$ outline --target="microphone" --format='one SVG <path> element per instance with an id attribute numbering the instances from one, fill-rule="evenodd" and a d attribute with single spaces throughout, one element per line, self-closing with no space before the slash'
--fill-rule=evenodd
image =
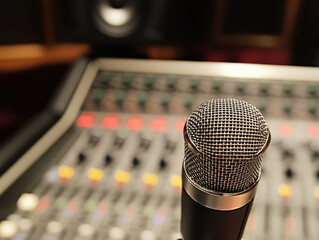
<path id="1" fill-rule="evenodd" d="M 212 99 L 203 103 L 194 110 L 185 123 L 184 130 L 185 149 L 182 170 L 182 203 L 181 232 L 184 240 L 236 240 L 241 239 L 254 198 L 261 173 L 261 164 L 264 153 L 270 143 L 271 137 L 269 129 L 262 115 L 258 109 L 245 101 L 234 99 Z"/>

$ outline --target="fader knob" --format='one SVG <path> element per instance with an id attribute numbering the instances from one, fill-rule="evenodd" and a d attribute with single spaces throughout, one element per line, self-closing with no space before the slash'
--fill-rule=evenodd
<path id="1" fill-rule="evenodd" d="M 147 150 L 151 144 L 153 137 L 153 136 L 152 132 L 148 131 L 141 131 L 139 135 L 139 147 L 143 149 L 143 150 Z"/>
<path id="2" fill-rule="evenodd" d="M 311 103 L 308 108 L 308 112 L 313 115 L 316 115 L 317 109 L 317 104 L 315 103 Z"/>
<path id="3" fill-rule="evenodd" d="M 118 92 L 115 94 L 114 103 L 118 105 L 122 105 L 124 101 L 126 96 L 124 92 Z"/>
<path id="4" fill-rule="evenodd" d="M 285 84 L 283 87 L 283 92 L 288 95 L 290 95 L 292 93 L 293 87 L 291 84 Z"/>
<path id="5" fill-rule="evenodd" d="M 128 87 L 132 84 L 133 79 L 133 75 L 129 73 L 125 73 L 124 75 L 123 73 L 122 80 L 122 84 Z"/>
<path id="6" fill-rule="evenodd" d="M 196 90 L 198 87 L 200 82 L 199 79 L 193 78 L 195 79 L 191 79 L 190 83 L 190 87 L 194 90 Z"/>
<path id="7" fill-rule="evenodd" d="M 308 93 L 313 96 L 316 96 L 318 91 L 318 86 L 316 85 L 309 85 L 308 89 Z"/>
<path id="8" fill-rule="evenodd" d="M 312 156 L 314 159 L 318 159 L 319 157 L 319 150 L 316 150 L 312 152 Z"/>
<path id="9" fill-rule="evenodd" d="M 292 110 L 292 103 L 289 101 L 288 101 L 284 103 L 283 109 L 285 113 L 290 114 Z"/>
<path id="10" fill-rule="evenodd" d="M 121 148 L 123 145 L 126 139 L 127 135 L 127 134 L 124 129 L 118 129 L 120 130 L 116 131 L 114 138 L 113 145 L 119 148 Z"/>
<path id="11" fill-rule="evenodd" d="M 105 156 L 104 163 L 105 161 L 105 165 L 109 165 L 113 160 L 113 158 L 108 154 Z"/>
<path id="12" fill-rule="evenodd" d="M 149 87 L 150 89 L 154 84 L 155 80 L 155 76 L 153 75 L 147 75 L 146 77 L 145 75 L 144 82 L 145 86 Z"/>
<path id="13" fill-rule="evenodd" d="M 93 101 L 98 104 L 99 103 L 100 103 L 104 96 L 104 93 L 102 91 L 98 90 L 96 90 L 93 95 Z"/>
<path id="14" fill-rule="evenodd" d="M 216 81 L 213 82 L 213 86 L 212 86 L 214 90 L 218 92 L 219 91 L 221 90 L 222 85 L 221 81 L 216 80 Z"/>
<path id="15" fill-rule="evenodd" d="M 112 78 L 112 74 L 109 72 L 101 72 L 99 75 L 98 80 L 104 85 L 108 85 Z"/>
<path id="16" fill-rule="evenodd" d="M 78 156 L 78 163 L 83 163 L 87 158 L 87 157 L 86 153 L 82 152 L 80 152 Z"/>
<path id="17" fill-rule="evenodd" d="M 310 144 L 309 148 L 310 148 L 311 155 L 313 159 L 314 160 L 319 159 L 319 142 L 317 141 L 312 141 Z"/>
<path id="18" fill-rule="evenodd" d="M 188 95 L 185 99 L 184 102 L 184 106 L 188 109 L 190 109 L 192 106 L 194 102 L 194 97 L 192 95 Z"/>
<path id="19" fill-rule="evenodd" d="M 147 93 L 144 92 L 140 93 L 137 97 L 137 101 L 138 105 L 142 106 L 141 107 L 145 106 L 146 102 L 147 102 L 148 98 L 149 97 Z"/>
<path id="20" fill-rule="evenodd" d="M 268 93 L 269 88 L 269 84 L 267 83 L 261 83 L 260 86 L 260 92 L 264 94 Z"/>
<path id="21" fill-rule="evenodd" d="M 161 105 L 166 108 L 167 108 L 170 102 L 170 100 L 171 100 L 169 95 L 165 94 L 161 97 Z"/>
<path id="22" fill-rule="evenodd" d="M 89 144 L 93 147 L 95 147 L 99 141 L 100 139 L 100 137 L 94 134 L 91 134 L 89 138 Z"/>
<path id="23" fill-rule="evenodd" d="M 263 113 L 265 113 L 267 109 L 267 102 L 261 102 L 259 105 L 258 109 Z"/>
<path id="24" fill-rule="evenodd" d="M 164 169 L 167 165 L 167 163 L 165 159 L 163 158 L 161 159 L 159 164 L 161 169 Z"/>
<path id="25" fill-rule="evenodd" d="M 177 81 L 177 79 L 176 78 L 171 76 L 172 77 L 168 77 L 167 80 L 167 87 L 172 89 L 175 88 Z"/>
<path id="26" fill-rule="evenodd" d="M 134 157 L 132 161 L 132 163 L 133 167 L 137 167 L 140 163 L 140 162 L 139 158 L 135 157 Z"/>
<path id="27" fill-rule="evenodd" d="M 294 173 L 291 168 L 288 168 L 285 172 L 286 177 L 290 179 L 294 176 Z"/>
<path id="28" fill-rule="evenodd" d="M 246 86 L 244 82 L 240 82 L 238 83 L 237 83 L 236 87 L 237 91 L 242 93 L 243 92 L 244 92 Z"/>
<path id="29" fill-rule="evenodd" d="M 289 160 L 289 158 L 293 158 L 294 156 L 294 152 L 295 144 L 291 141 L 287 141 L 289 140 L 282 142 L 281 144 L 282 152 L 282 156 L 284 160 L 288 158 Z"/>
<path id="30" fill-rule="evenodd" d="M 165 149 L 170 152 L 174 152 L 175 149 L 178 141 L 177 136 L 174 134 L 166 134 L 165 139 L 166 144 L 165 145 Z"/>

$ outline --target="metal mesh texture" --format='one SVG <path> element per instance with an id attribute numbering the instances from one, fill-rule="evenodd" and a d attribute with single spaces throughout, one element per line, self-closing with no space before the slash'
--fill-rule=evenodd
<path id="1" fill-rule="evenodd" d="M 228 193 L 234 193 L 243 191 L 254 185 L 258 179 L 261 170 L 262 154 L 256 155 L 264 146 L 268 138 L 269 130 L 262 115 L 258 109 L 252 105 L 244 101 L 235 99 L 213 99 L 205 102 L 198 107 L 189 117 L 186 124 L 186 130 L 189 137 L 201 153 L 197 155 L 190 150 L 185 143 L 184 166 L 186 173 L 191 180 L 203 188 L 209 191 Z"/>

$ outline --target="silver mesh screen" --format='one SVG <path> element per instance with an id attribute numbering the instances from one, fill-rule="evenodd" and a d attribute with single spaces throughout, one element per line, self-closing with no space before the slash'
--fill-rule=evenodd
<path id="1" fill-rule="evenodd" d="M 241 192 L 255 184 L 261 171 L 262 154 L 256 155 L 263 147 L 267 141 L 269 130 L 262 115 L 258 109 L 247 102 L 235 99 L 213 99 L 205 102 L 198 107 L 189 117 L 186 124 L 186 130 L 189 137 L 200 152 L 201 153 L 197 155 L 190 150 L 185 143 L 184 166 L 186 173 L 190 179 L 205 189 L 217 192 L 230 193 Z"/>

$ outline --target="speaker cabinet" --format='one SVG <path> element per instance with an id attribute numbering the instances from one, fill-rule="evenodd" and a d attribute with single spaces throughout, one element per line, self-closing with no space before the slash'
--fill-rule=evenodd
<path id="1" fill-rule="evenodd" d="M 201 38 L 209 28 L 208 24 L 211 10 L 211 0 L 202 1 L 200 5 L 196 1 L 190 0 L 89 0 L 71 0 L 71 5 L 72 17 L 74 22 L 76 39 L 96 44 L 110 45 L 114 45 L 122 44 L 126 45 L 152 43 L 164 43 L 187 41 Z"/>

